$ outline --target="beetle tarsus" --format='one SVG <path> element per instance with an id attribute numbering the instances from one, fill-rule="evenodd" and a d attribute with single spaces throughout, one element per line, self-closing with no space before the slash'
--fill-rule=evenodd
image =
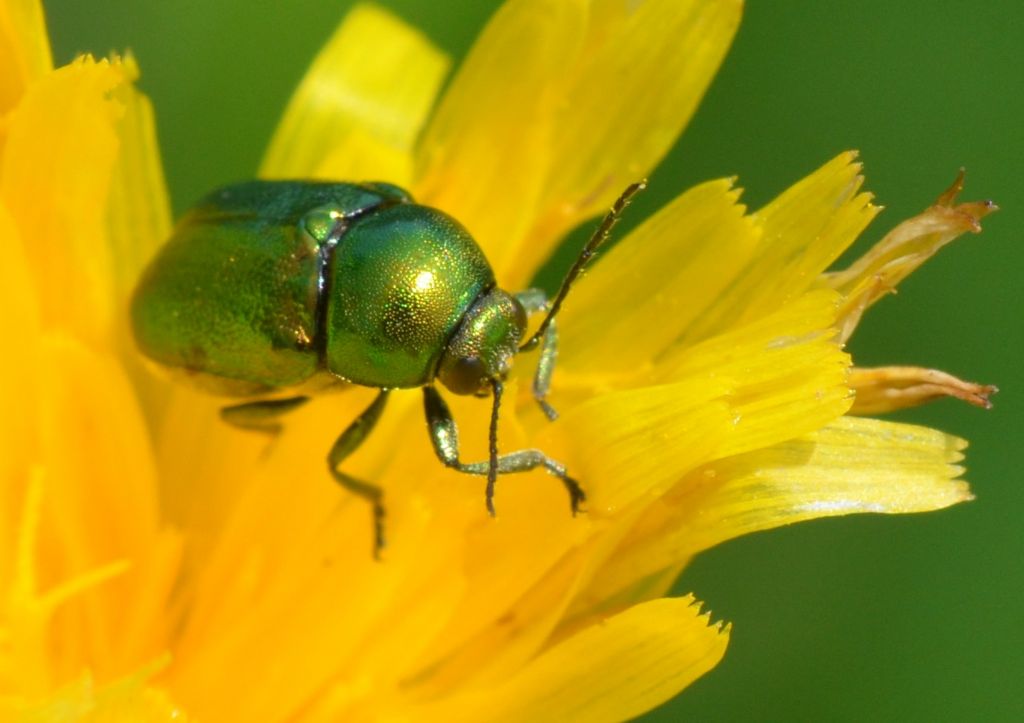
<path id="1" fill-rule="evenodd" d="M 563 475 L 562 480 L 569 494 L 572 514 L 575 518 L 580 513 L 585 511 L 583 506 L 586 501 L 586 496 L 578 481 L 567 475 Z"/>

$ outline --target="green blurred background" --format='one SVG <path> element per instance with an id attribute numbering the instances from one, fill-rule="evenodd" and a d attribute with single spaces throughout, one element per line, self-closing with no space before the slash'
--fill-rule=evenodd
<path id="1" fill-rule="evenodd" d="M 967 464 L 978 501 L 942 512 L 910 517 L 858 516 L 806 524 L 733 541 L 702 556 L 680 580 L 679 591 L 692 590 L 735 629 L 724 663 L 648 720 L 755 721 L 965 721 L 1024 720 L 1024 487 L 1020 470 L 1022 414 L 1019 365 L 1022 352 L 1021 209 L 1024 204 L 1024 3 L 1014 0 L 893 3 L 880 0 L 834 3 L 811 0 L 752 0 L 730 56 L 685 135 L 655 174 L 632 219 L 641 218 L 679 191 L 710 177 L 738 175 L 754 208 L 844 148 L 861 149 L 870 188 L 887 209 L 860 241 L 863 249 L 899 221 L 925 208 L 964 165 L 968 168 L 966 199 L 994 198 L 1004 209 L 986 221 L 986 233 L 957 241 L 874 310 L 850 344 L 860 365 L 903 363 L 929 365 L 1003 387 L 990 413 L 948 401 L 898 416 L 966 436 L 972 443 Z M 56 60 L 66 62 L 78 52 L 132 48 L 143 67 L 141 85 L 154 101 L 173 205 L 179 211 L 215 185 L 251 176 L 291 90 L 350 3 L 343 0 L 276 3 L 242 0 L 151 2 L 132 0 L 46 1 Z M 389 0 L 384 2 L 459 59 L 498 3 L 464 0 L 441 3 Z"/>

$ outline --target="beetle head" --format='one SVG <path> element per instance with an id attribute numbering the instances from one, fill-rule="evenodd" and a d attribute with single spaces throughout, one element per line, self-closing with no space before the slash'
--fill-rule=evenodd
<path id="1" fill-rule="evenodd" d="M 454 394 L 472 394 L 483 396 L 490 394 L 495 381 L 501 381 L 506 377 L 526 329 L 527 315 L 519 301 L 505 291 L 495 288 L 479 297 L 466 313 L 458 329 L 447 345 L 440 362 L 437 377 Z"/>

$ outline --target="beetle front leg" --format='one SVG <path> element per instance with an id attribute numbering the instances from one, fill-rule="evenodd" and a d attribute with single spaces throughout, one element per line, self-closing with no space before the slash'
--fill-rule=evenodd
<path id="1" fill-rule="evenodd" d="M 459 460 L 457 427 L 447 405 L 434 387 L 426 385 L 423 389 L 425 413 L 434 450 L 440 461 L 448 467 L 467 474 L 486 476 L 490 470 L 490 461 L 466 463 Z M 572 513 L 575 517 L 587 497 L 578 482 L 567 474 L 565 466 L 535 449 L 527 449 L 504 454 L 497 457 L 496 469 L 499 474 L 525 472 L 541 467 L 562 481 L 569 495 Z M 486 504 L 490 516 L 495 515 L 493 486 L 489 483 L 486 494 Z"/>
<path id="2" fill-rule="evenodd" d="M 308 402 L 310 398 L 306 396 L 298 396 L 293 398 L 261 400 L 223 407 L 219 412 L 222 420 L 240 429 L 263 432 L 275 436 L 282 431 L 281 417 Z"/>
<path id="3" fill-rule="evenodd" d="M 558 336 L 555 322 L 552 318 L 541 339 L 541 348 L 533 383 L 533 394 L 535 399 L 548 419 L 552 421 L 558 418 L 558 413 L 545 399 L 550 388 L 551 380 L 558 353 Z M 517 300 L 521 303 L 528 314 L 548 311 L 548 300 L 544 291 L 540 289 L 529 289 L 516 295 Z"/>
<path id="4" fill-rule="evenodd" d="M 372 508 L 374 535 L 374 558 L 380 560 L 380 554 L 386 543 L 384 531 L 385 510 L 383 504 L 383 492 L 381 488 L 348 475 L 339 469 L 342 462 L 358 448 L 372 431 L 382 414 L 389 392 L 385 390 L 381 390 L 369 407 L 353 421 L 350 425 L 336 440 L 328 456 L 328 465 L 330 473 L 341 486 L 370 503 Z"/>

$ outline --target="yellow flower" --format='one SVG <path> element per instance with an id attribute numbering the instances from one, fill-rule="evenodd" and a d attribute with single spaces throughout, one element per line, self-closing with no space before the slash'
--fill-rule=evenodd
<path id="1" fill-rule="evenodd" d="M 138 71 L 131 57 L 52 68 L 41 8 L 31 0 L 0 1 L 0 303 L 19 332 L 18 348 L 0 359 L 0 715 L 123 720 L 621 720 L 657 706 L 714 666 L 725 651 L 729 627 L 712 623 L 692 597 L 663 597 L 683 566 L 699 551 L 741 534 L 806 519 L 857 512 L 909 512 L 936 509 L 971 498 L 957 465 L 965 442 L 928 429 L 855 417 L 950 393 L 984 405 L 989 390 L 922 368 L 853 369 L 843 347 L 866 308 L 958 233 L 975 230 L 991 204 L 954 204 L 959 184 L 844 271 L 825 271 L 876 214 L 851 152 L 839 155 L 763 208 L 748 213 L 729 180 L 707 182 L 684 193 L 626 237 L 577 283 L 560 318 L 562 351 L 551 397 L 563 416 L 548 424 L 529 398 L 530 358 L 520 358 L 501 425 L 504 449 L 536 446 L 563 460 L 588 489 L 588 515 L 571 518 L 560 486 L 542 473 L 499 479 L 497 520 L 487 517 L 479 481 L 443 469 L 430 450 L 417 394 L 396 395 L 378 430 L 347 467 L 386 488 L 391 545 L 382 564 L 372 561 L 367 509 L 330 483 L 323 459 L 335 435 L 365 406 L 373 390 L 355 388 L 300 409 L 273 443 L 219 423 L 216 400 L 154 378 L 141 367 L 125 326 L 125 302 L 141 266 L 170 230 L 150 106 L 131 85 Z M 521 288 L 567 230 L 602 212 L 626 184 L 648 173 L 680 134 L 730 44 L 742 10 L 739 0 L 651 0 L 644 4 L 511 0 L 492 20 L 432 112 L 449 60 L 417 32 L 372 6 L 355 9 L 321 53 L 292 100 L 259 173 L 265 177 L 386 178 L 462 220 L 484 247 L 504 287 Z M 467 455 L 485 450 L 488 404 L 452 400 Z"/>

